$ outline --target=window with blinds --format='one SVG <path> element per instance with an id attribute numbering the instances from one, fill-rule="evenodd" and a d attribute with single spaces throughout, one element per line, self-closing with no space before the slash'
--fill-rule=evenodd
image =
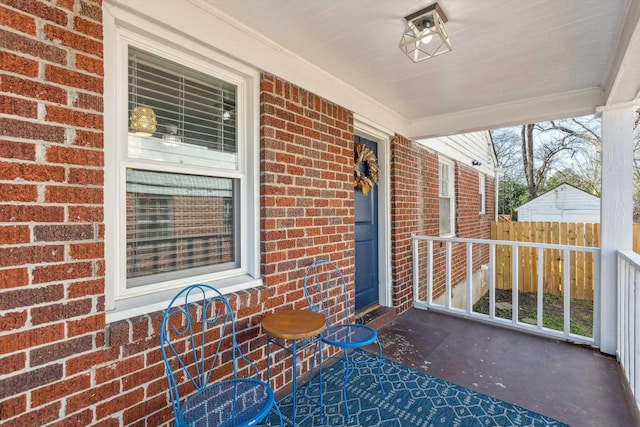
<path id="1" fill-rule="evenodd" d="M 156 130 L 139 136 L 134 128 L 129 128 L 126 175 L 126 265 L 127 289 L 155 283 L 212 273 L 239 267 L 238 208 L 239 177 L 228 177 L 230 171 L 238 170 L 236 124 L 236 86 L 214 77 L 142 51 L 129 46 L 128 65 L 128 109 L 129 115 L 138 105 L 153 110 L 156 120 Z M 162 165 L 171 166 L 169 172 Z"/>
<path id="2" fill-rule="evenodd" d="M 135 107 L 146 107 L 152 110 L 157 123 L 151 136 L 136 135 L 135 129 L 130 129 L 128 153 L 129 157 L 202 166 L 210 166 L 237 170 L 236 86 L 209 75 L 142 51 L 133 47 L 129 47 L 128 66 L 128 110 L 131 114 Z"/>

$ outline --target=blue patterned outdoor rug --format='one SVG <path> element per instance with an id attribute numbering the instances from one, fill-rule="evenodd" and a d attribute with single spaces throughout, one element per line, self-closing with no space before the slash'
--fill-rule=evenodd
<path id="1" fill-rule="evenodd" d="M 307 426 L 382 426 L 386 427 L 411 426 L 425 427 L 430 426 L 464 427 L 481 426 L 568 426 L 553 419 L 454 384 L 422 372 L 416 371 L 383 358 L 382 367 L 382 380 L 387 395 L 381 393 L 377 381 L 375 364 L 359 367 L 348 382 L 347 395 L 351 418 L 346 420 L 342 395 L 343 375 L 341 362 L 323 370 L 324 419 L 321 424 L 318 411 L 300 425 Z M 280 401 L 279 405 L 286 423 L 291 424 L 292 399 L 290 394 Z M 315 407 L 299 395 L 297 421 L 305 417 Z M 314 385 L 308 388 L 299 386 L 299 391 L 306 391 L 310 397 L 317 398 L 318 394 L 317 382 L 314 377 Z M 366 351 L 356 350 L 354 357 L 358 360 L 370 360 L 376 357 Z"/>

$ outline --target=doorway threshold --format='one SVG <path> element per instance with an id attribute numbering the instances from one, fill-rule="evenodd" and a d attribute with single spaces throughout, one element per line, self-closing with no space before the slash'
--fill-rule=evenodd
<path id="1" fill-rule="evenodd" d="M 364 323 L 372 328 L 377 329 L 393 319 L 397 316 L 396 308 L 390 307 L 384 307 L 377 304 L 373 304 L 359 311 L 358 314 L 364 319 Z"/>

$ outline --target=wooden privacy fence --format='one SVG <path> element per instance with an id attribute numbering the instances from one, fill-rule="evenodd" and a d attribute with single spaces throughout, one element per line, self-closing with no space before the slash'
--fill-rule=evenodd
<path id="1" fill-rule="evenodd" d="M 575 246 L 600 247 L 600 224 L 594 223 L 523 222 L 492 222 L 491 235 L 492 240 L 506 240 L 524 242 L 546 243 Z M 594 254 L 577 251 L 570 251 L 570 294 L 573 298 L 593 300 L 594 277 Z M 562 295 L 563 283 L 563 251 L 554 249 L 543 249 L 543 275 L 544 292 L 558 295 Z M 537 292 L 538 257 L 537 248 L 520 247 L 518 251 L 518 280 L 520 292 Z M 498 245 L 496 249 L 496 289 L 512 289 L 512 246 Z M 634 252 L 640 252 L 640 224 L 634 224 Z"/>
<path id="2" fill-rule="evenodd" d="M 545 243 L 578 246 L 599 247 L 600 224 L 544 222 L 499 222 L 492 223 L 491 234 L 492 239 L 525 242 Z M 570 288 L 572 297 L 589 300 L 593 300 L 593 283 L 594 265 L 593 254 L 574 251 L 570 251 Z M 554 249 L 543 249 L 543 278 L 544 292 L 561 296 L 563 287 L 563 251 Z M 538 253 L 536 248 L 519 247 L 518 254 L 517 273 L 520 292 L 536 292 L 538 277 Z M 512 289 L 512 246 L 498 245 L 496 249 L 496 289 Z"/>

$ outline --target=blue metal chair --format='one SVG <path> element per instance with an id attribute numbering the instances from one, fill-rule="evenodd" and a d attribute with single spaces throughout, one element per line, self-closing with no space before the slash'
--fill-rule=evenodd
<path id="1" fill-rule="evenodd" d="M 342 359 L 344 373 L 343 390 L 343 396 L 347 418 L 350 418 L 347 396 L 347 383 L 356 366 L 363 364 L 377 363 L 377 377 L 382 393 L 386 394 L 382 384 L 381 377 L 382 348 L 378 339 L 376 330 L 364 324 L 362 317 L 356 314 L 351 306 L 344 277 L 338 267 L 330 261 L 324 260 L 316 260 L 306 270 L 304 278 L 304 291 L 310 310 L 323 313 L 327 322 L 327 327 L 320 336 L 322 342 L 342 349 Z M 378 356 L 376 360 L 369 362 L 362 362 L 351 360 L 349 356 L 349 350 L 364 347 L 375 342 L 378 347 Z"/>
<path id="2" fill-rule="evenodd" d="M 272 409 L 276 412 L 282 426 L 282 417 L 275 401 L 270 385 L 255 378 L 258 373 L 257 367 L 243 356 L 235 337 L 234 315 L 226 298 L 215 288 L 202 284 L 186 287 L 173 298 L 163 316 L 160 334 L 160 346 L 164 361 L 176 426 L 251 426 L 266 418 Z M 217 374 L 228 378 L 220 381 L 214 381 L 214 368 Z M 239 368 L 243 372 L 247 372 L 250 378 L 241 378 L 238 374 Z M 187 398 L 180 398 L 180 394 L 192 394 Z"/>

